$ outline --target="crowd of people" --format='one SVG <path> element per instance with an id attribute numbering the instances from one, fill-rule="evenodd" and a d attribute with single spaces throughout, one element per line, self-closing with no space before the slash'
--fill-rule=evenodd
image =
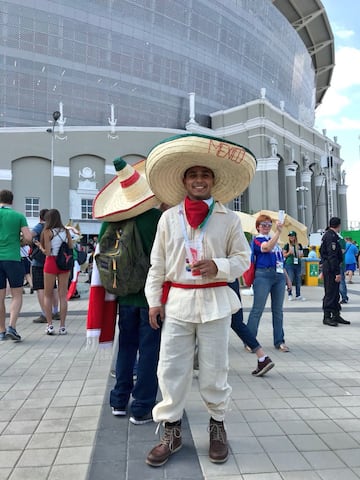
<path id="1" fill-rule="evenodd" d="M 147 454 L 146 463 L 153 467 L 160 467 L 182 447 L 182 418 L 195 367 L 198 371 L 200 393 L 209 415 L 209 459 L 215 463 L 224 463 L 228 457 L 228 445 L 224 420 L 231 396 L 231 387 L 227 381 L 229 328 L 238 335 L 247 351 L 256 353 L 258 366 L 251 373 L 255 376 L 262 376 L 274 367 L 274 363 L 263 349 L 257 338 L 259 325 L 268 296 L 271 296 L 274 347 L 281 352 L 289 352 L 284 333 L 283 304 L 286 292 L 289 300 L 306 300 L 301 294 L 302 275 L 301 266 L 305 248 L 297 242 L 297 231 L 289 231 L 289 242 L 281 248 L 279 238 L 284 225 L 276 220 L 275 233 L 270 233 L 274 220 L 267 216 L 259 216 L 256 221 L 257 234 L 249 246 L 238 221 L 224 206 L 229 194 L 233 194 L 226 169 L 217 167 L 219 159 L 207 154 L 203 164 L 196 156 L 198 145 L 181 155 L 181 168 L 175 160 L 178 153 L 175 147 L 162 156 L 163 143 L 151 152 L 146 162 L 146 179 L 159 204 L 166 205 L 157 223 L 157 230 L 141 236 L 149 257 L 150 267 L 144 287 L 136 296 L 118 297 L 118 345 L 116 367 L 114 373 L 116 379 L 109 401 L 114 417 L 128 417 L 131 423 L 138 425 L 154 421 L 164 427 L 160 442 Z M 144 190 L 138 189 L 138 197 L 132 197 L 133 204 L 122 211 L 118 204 L 112 213 L 104 208 L 112 202 L 94 201 L 94 207 L 99 218 L 109 222 L 122 219 L 132 217 L 140 225 L 153 210 L 154 204 L 145 204 L 151 197 L 149 190 L 144 198 Z M 244 321 L 239 286 L 239 279 L 248 266 L 250 257 L 251 246 L 256 265 L 253 286 L 253 305 L 246 324 Z M 128 196 L 129 179 L 136 177 L 137 183 L 142 181 L 121 158 L 116 160 L 123 165 L 118 170 L 119 179 L 117 197 Z M 155 390 L 148 387 L 150 378 L 152 386 L 160 389 L 161 399 L 157 403 Z M 336 324 L 347 323 L 339 314 L 332 319 Z M 328 260 L 324 255 L 322 261 L 325 280 Z M 309 258 L 318 259 L 317 250 L 315 246 Z M 161 336 L 154 337 L 149 330 L 148 325 Z M 187 140 L 196 144 L 198 139 L 190 135 Z M 101 229 L 100 240 L 107 227 L 106 221 Z M 101 195 L 111 194 L 105 186 Z M 230 175 L 239 180 L 235 170 Z M 324 279 L 326 298 L 328 285 Z M 226 184 L 226 192 L 220 189 Z"/>
<path id="2" fill-rule="evenodd" d="M 246 239 L 239 217 L 224 205 L 242 193 L 249 185 L 255 172 L 256 159 L 247 149 L 220 139 L 193 134 L 168 139 L 152 149 L 146 161 L 134 168 L 120 157 L 113 162 L 119 182 L 111 182 L 101 190 L 94 202 L 94 216 L 103 221 L 98 240 L 100 244 L 111 223 L 134 220 L 149 266 L 148 272 L 138 292 L 111 296 L 101 285 L 95 257 L 98 246 L 91 249 L 87 283 L 91 284 L 87 324 L 94 315 L 95 300 L 106 334 L 97 326 L 96 331 L 100 342 L 115 335 L 115 321 L 118 316 L 118 335 L 114 385 L 110 393 L 109 403 L 114 417 L 128 417 L 131 424 L 140 425 L 153 421 L 163 426 L 161 439 L 146 456 L 146 463 L 153 467 L 162 467 L 182 446 L 182 419 L 193 376 L 193 369 L 197 368 L 200 394 L 209 416 L 209 460 L 221 464 L 227 460 L 229 452 L 225 422 L 232 390 L 228 380 L 229 360 L 228 349 L 230 328 L 238 335 L 247 351 L 256 353 L 257 365 L 252 374 L 258 378 L 269 372 L 275 365 L 258 340 L 259 328 L 267 300 L 270 295 L 274 348 L 286 354 L 290 349 L 285 341 L 283 305 L 286 293 L 289 301 L 306 299 L 301 295 L 303 246 L 298 242 L 296 230 L 289 231 L 287 244 L 280 246 L 279 238 L 284 227 L 283 222 L 262 214 L 256 220 L 257 233 L 250 242 Z M 46 323 L 46 334 L 54 335 L 53 319 L 60 319 L 59 335 L 66 335 L 67 296 L 71 271 L 58 269 L 56 256 L 63 240 L 73 247 L 71 235 L 63 224 L 58 209 L 41 210 L 39 223 L 30 231 L 24 216 L 11 208 L 13 197 L 11 191 L 0 191 L 0 338 L 20 341 L 21 337 L 16 330 L 16 321 L 21 308 L 24 278 L 37 294 L 41 312 L 35 323 Z M 359 250 L 350 238 L 340 238 L 341 220 L 333 216 L 323 237 L 319 255 L 324 286 L 323 311 L 323 325 L 334 326 L 351 324 L 341 316 L 341 304 L 350 301 L 343 285 L 351 284 L 358 265 Z M 246 324 L 243 317 L 239 280 L 250 264 L 250 257 L 254 262 L 253 304 Z M 31 278 L 21 259 L 30 255 L 27 246 L 32 244 L 39 249 L 39 256 L 31 260 Z M 12 294 L 9 325 L 5 327 L 5 298 L 7 280 Z M 310 247 L 309 259 L 318 259 L 317 247 Z"/>
<path id="3" fill-rule="evenodd" d="M 67 310 L 67 298 L 70 274 L 70 270 L 61 270 L 57 268 L 55 260 L 62 241 L 66 240 L 72 249 L 73 244 L 69 229 L 62 224 L 60 213 L 57 209 L 44 209 L 40 211 L 39 222 L 30 230 L 25 216 L 12 208 L 13 194 L 10 190 L 1 190 L 0 195 L 0 301 L 0 340 L 11 339 L 15 341 L 21 341 L 21 336 L 16 329 L 16 322 L 22 307 L 23 295 L 26 286 L 30 288 L 30 294 L 36 292 L 41 314 L 32 322 L 47 324 L 45 332 L 49 335 L 55 335 L 53 320 L 60 320 L 58 335 L 68 334 L 65 325 Z M 9 325 L 5 327 L 5 298 L 11 298 L 9 311 L 10 315 Z"/>

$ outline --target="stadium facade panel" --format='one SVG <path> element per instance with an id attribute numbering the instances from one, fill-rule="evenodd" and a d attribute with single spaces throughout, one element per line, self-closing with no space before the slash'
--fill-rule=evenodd
<path id="1" fill-rule="evenodd" d="M 288 113 L 306 125 L 313 126 L 315 105 L 315 72 L 308 50 L 298 34 L 288 21 L 269 0 L 79 0 L 75 1 L 12 0 L 0 2 L 0 127 L 37 126 L 46 124 L 56 106 L 62 101 L 68 125 L 106 125 L 109 114 L 109 105 L 114 104 L 118 125 L 169 128 L 183 128 L 188 118 L 187 93 L 196 92 L 197 121 L 204 126 L 210 126 L 209 113 L 240 105 L 257 98 L 260 88 L 266 87 L 268 99 L 275 105 L 284 102 Z"/>

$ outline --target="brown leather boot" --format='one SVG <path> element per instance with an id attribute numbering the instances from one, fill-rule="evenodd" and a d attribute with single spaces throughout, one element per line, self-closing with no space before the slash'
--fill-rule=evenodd
<path id="1" fill-rule="evenodd" d="M 172 454 L 178 451 L 182 447 L 181 430 L 181 420 L 172 423 L 166 422 L 165 427 L 163 435 L 159 444 L 154 447 L 149 453 L 146 459 L 146 463 L 154 467 L 158 467 L 164 465 Z"/>
<path id="2" fill-rule="evenodd" d="M 224 421 L 217 421 L 210 417 L 210 421 L 209 428 L 210 438 L 209 457 L 211 462 L 216 463 L 224 463 L 228 458 L 228 450 L 227 437 L 223 422 Z"/>

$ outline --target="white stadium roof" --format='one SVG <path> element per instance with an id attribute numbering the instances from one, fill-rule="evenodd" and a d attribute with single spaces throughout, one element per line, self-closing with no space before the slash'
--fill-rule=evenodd
<path id="1" fill-rule="evenodd" d="M 320 0 L 272 0 L 273 4 L 287 19 L 300 36 L 311 56 L 315 71 L 316 77 L 316 107 L 320 104 L 326 92 L 329 87 L 334 67 L 334 39 L 332 31 L 324 6 Z"/>

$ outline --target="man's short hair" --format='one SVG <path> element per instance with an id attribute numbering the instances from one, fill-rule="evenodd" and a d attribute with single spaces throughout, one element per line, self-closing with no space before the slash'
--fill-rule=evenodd
<path id="1" fill-rule="evenodd" d="M 332 217 L 329 222 L 329 226 L 332 228 L 335 228 L 339 226 L 340 224 L 341 226 L 341 219 L 338 217 Z"/>
<path id="2" fill-rule="evenodd" d="M 9 190 L 1 190 L 0 193 L 0 203 L 3 203 L 8 205 L 12 205 L 13 201 L 13 193 Z"/>
<path id="3" fill-rule="evenodd" d="M 40 212 L 39 216 L 40 220 L 45 221 L 45 217 L 46 213 L 50 210 L 48 209 L 41 209 Z"/>

